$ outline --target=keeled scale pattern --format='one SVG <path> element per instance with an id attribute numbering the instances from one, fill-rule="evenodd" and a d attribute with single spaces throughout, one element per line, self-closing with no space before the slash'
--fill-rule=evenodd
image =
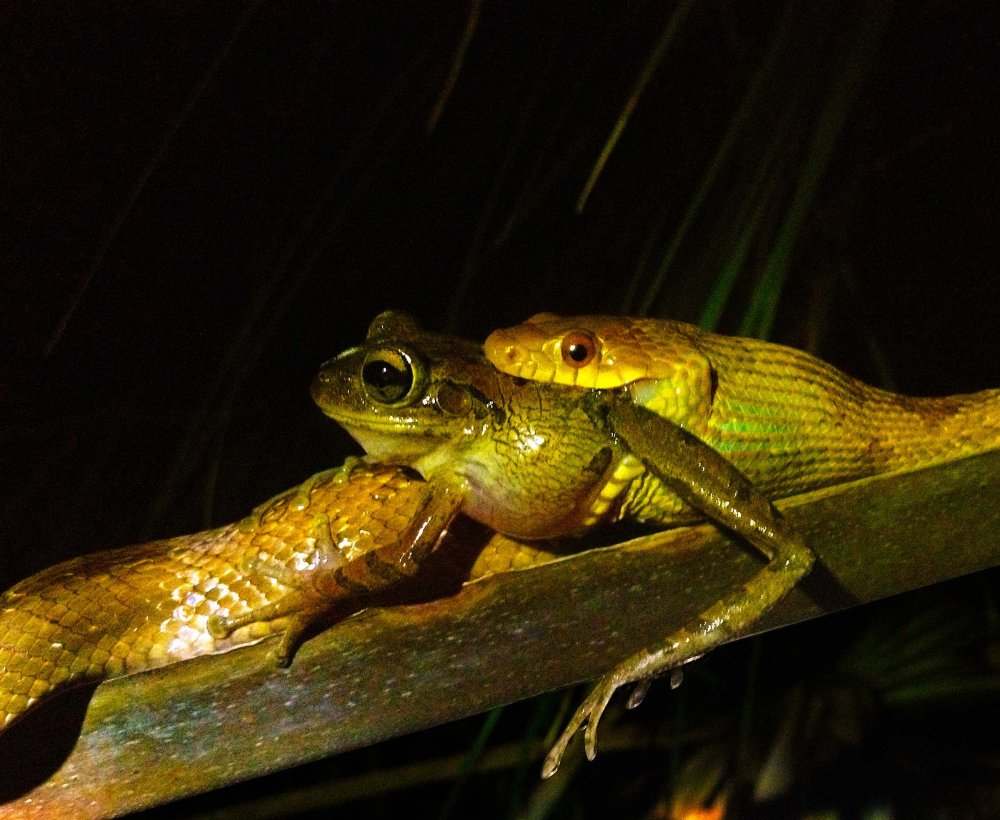
<path id="1" fill-rule="evenodd" d="M 746 474 L 762 492 L 776 498 L 855 478 L 923 466 L 1000 446 L 1000 389 L 943 398 L 910 398 L 870 387 L 802 351 L 767 342 L 704 332 L 693 326 L 666 320 L 603 316 L 562 317 L 543 313 L 518 326 L 493 332 L 484 346 L 491 363 L 511 375 L 561 384 L 603 388 L 629 387 L 635 401 L 698 435 Z M 633 483 L 623 507 L 642 518 L 644 509 L 662 523 L 664 511 L 678 510 L 678 518 L 684 517 L 676 496 L 647 474 Z M 597 355 L 584 367 L 572 367 L 563 360 L 561 341 L 584 332 L 596 341 Z"/>
<path id="2" fill-rule="evenodd" d="M 253 622 L 223 639 L 215 639 L 205 626 L 212 615 L 236 616 L 265 607 L 294 589 L 312 590 L 310 572 L 315 566 L 317 543 L 331 544 L 346 562 L 407 536 L 426 494 L 427 485 L 399 469 L 353 464 L 322 474 L 259 507 L 244 521 L 206 532 L 86 556 L 47 569 L 0 595 L 0 729 L 7 725 L 46 694 L 71 685 L 123 675 L 254 642 L 282 631 L 287 619 Z M 329 582 L 302 606 L 314 608 L 317 618 L 329 605 Z"/>

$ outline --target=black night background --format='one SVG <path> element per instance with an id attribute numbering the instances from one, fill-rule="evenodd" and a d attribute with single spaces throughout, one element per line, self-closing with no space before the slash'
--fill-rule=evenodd
<path id="1" fill-rule="evenodd" d="M 249 1 L 211 3 L 11 2 L 0 12 L 0 587 L 78 554 L 206 528 L 240 518 L 254 505 L 359 451 L 312 403 L 307 388 L 320 362 L 361 339 L 371 318 L 388 307 L 409 310 L 427 327 L 475 338 L 543 310 L 569 314 L 639 312 L 693 321 L 712 315 L 723 332 L 753 331 L 814 352 L 857 377 L 910 394 L 946 394 L 1000 386 L 1000 82 L 1000 14 L 989 3 L 862 0 L 818 4 L 717 2 L 535 3 L 507 2 L 354 3 Z M 299 816 L 684 817 L 685 795 L 729 788 L 733 816 L 988 817 L 1000 801 L 997 690 L 976 696 L 961 686 L 898 710 L 877 686 L 838 678 L 838 663 L 861 643 L 872 624 L 937 612 L 965 637 L 949 679 L 1000 666 L 995 571 L 726 647 L 695 666 L 677 693 L 661 682 L 628 721 L 658 726 L 682 720 L 714 730 L 684 745 L 601 755 L 543 809 L 534 758 L 486 772 L 405 780 L 415 762 L 471 753 L 485 715 L 153 810 L 149 817 Z M 752 792 L 779 730 L 802 741 L 796 775 L 763 809 Z M 510 743 L 554 719 L 563 694 L 505 709 L 487 744 Z M 369 774 L 370 790 L 345 802 L 338 783 Z M 920 649 L 923 658 L 954 648 L 945 637 Z M 630 101 L 635 104 L 614 145 L 608 143 Z"/>

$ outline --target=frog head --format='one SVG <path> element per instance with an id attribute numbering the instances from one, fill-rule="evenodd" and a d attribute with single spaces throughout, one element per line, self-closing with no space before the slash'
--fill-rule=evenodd
<path id="1" fill-rule="evenodd" d="M 544 384 L 499 373 L 485 358 L 480 344 L 424 331 L 407 314 L 388 312 L 375 317 L 364 342 L 325 363 L 312 385 L 312 396 L 324 413 L 342 425 L 370 455 L 381 461 L 411 466 L 428 479 L 447 482 L 461 489 L 466 514 L 505 534 L 522 538 L 551 538 L 578 531 L 594 501 L 624 453 L 602 423 L 600 403 L 605 395 L 597 391 Z"/>

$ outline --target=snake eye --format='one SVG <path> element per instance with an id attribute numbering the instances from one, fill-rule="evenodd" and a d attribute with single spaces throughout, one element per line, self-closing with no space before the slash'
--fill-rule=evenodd
<path id="1" fill-rule="evenodd" d="M 560 345 L 563 361 L 570 367 L 579 369 L 584 367 L 592 361 L 597 352 L 597 343 L 591 334 L 581 331 L 572 331 L 564 337 Z"/>
<path id="2" fill-rule="evenodd" d="M 416 381 L 412 359 L 406 352 L 395 349 L 377 349 L 367 354 L 361 370 L 362 381 L 370 397 L 379 402 L 391 405 L 403 404 L 414 391 Z"/>

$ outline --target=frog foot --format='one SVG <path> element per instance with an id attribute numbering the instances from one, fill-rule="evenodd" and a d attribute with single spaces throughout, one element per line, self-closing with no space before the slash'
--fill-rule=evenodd
<path id="1" fill-rule="evenodd" d="M 558 769 L 565 751 L 576 732 L 585 725 L 584 744 L 586 756 L 591 761 L 595 759 L 598 724 L 612 696 L 618 688 L 629 683 L 636 683 L 626 703 L 626 709 L 634 709 L 641 704 L 655 677 L 660 674 L 670 674 L 670 689 L 676 689 L 682 682 L 684 665 L 700 658 L 700 653 L 678 663 L 664 666 L 661 653 L 644 651 L 627 660 L 603 677 L 576 710 L 562 733 L 545 758 L 542 769 L 542 778 L 551 777 Z"/>
<path id="2" fill-rule="evenodd" d="M 602 678 L 576 710 L 563 731 L 548 753 L 543 763 L 541 776 L 548 779 L 558 770 L 564 753 L 570 741 L 577 731 L 586 724 L 585 735 L 585 751 L 588 759 L 593 760 L 596 755 L 596 741 L 597 729 L 600 719 L 616 689 L 622 684 L 617 681 L 614 673 L 610 673 Z"/>

